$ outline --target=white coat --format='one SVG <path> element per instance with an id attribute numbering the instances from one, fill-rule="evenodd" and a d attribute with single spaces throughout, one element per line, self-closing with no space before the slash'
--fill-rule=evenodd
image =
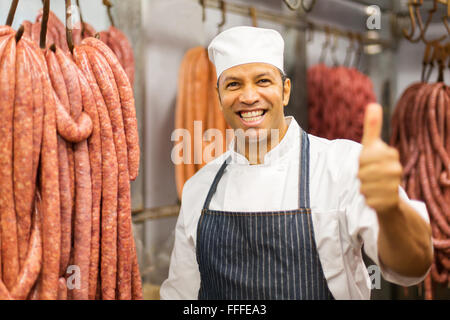
<path id="1" fill-rule="evenodd" d="M 371 283 L 361 252 L 363 244 L 365 252 L 376 264 L 386 280 L 402 286 L 409 286 L 422 282 L 426 275 L 416 278 L 407 277 L 397 274 L 380 263 L 377 243 L 379 227 L 375 211 L 366 205 L 364 198 L 359 191 L 360 184 L 357 178 L 361 145 L 352 141 L 340 139 L 331 141 L 308 134 L 310 142 L 310 200 L 315 240 L 323 271 L 329 288 L 335 299 L 370 299 Z M 287 132 L 278 145 L 265 155 L 263 164 L 251 166 L 244 156 L 234 151 L 234 142 L 231 143 L 228 151 L 205 166 L 186 182 L 182 194 L 182 204 L 176 227 L 174 248 L 172 253 L 168 279 L 162 284 L 160 292 L 161 299 L 197 299 L 200 282 L 200 275 L 196 258 L 196 239 L 197 225 L 205 199 L 214 178 L 222 163 L 231 154 L 232 160 L 219 183 L 210 205 L 210 210 L 241 211 L 273 211 L 298 209 L 299 126 L 293 117 L 286 117 L 289 124 Z M 422 218 L 429 224 L 429 217 L 424 203 L 408 199 L 404 190 L 399 187 L 399 195 L 415 208 Z"/>

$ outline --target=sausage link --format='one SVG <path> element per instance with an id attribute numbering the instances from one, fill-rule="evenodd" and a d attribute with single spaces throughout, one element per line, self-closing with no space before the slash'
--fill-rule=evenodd
<path id="1" fill-rule="evenodd" d="M 445 97 L 446 93 L 445 88 L 441 88 L 443 89 L 439 91 L 439 95 L 436 108 L 436 118 L 438 129 L 438 133 L 442 140 L 442 145 L 444 149 L 445 147 L 445 139 L 446 141 L 445 132 Z M 435 164 L 436 172 L 436 178 L 439 179 L 441 171 L 442 171 L 442 164 L 441 158 L 437 155 Z"/>
<path id="2" fill-rule="evenodd" d="M 44 128 L 42 148 L 41 169 L 42 210 L 43 242 L 42 284 L 40 290 L 40 298 L 46 300 L 48 299 L 53 300 L 57 299 L 60 259 L 61 236 L 60 211 L 59 176 L 59 171 L 54 169 L 58 167 L 57 148 L 56 117 L 55 104 L 50 79 L 47 77 L 44 82 L 44 99 L 45 103 L 44 110 Z"/>
<path id="3" fill-rule="evenodd" d="M 74 239 L 74 262 L 80 269 L 80 282 L 81 286 L 80 289 L 74 289 L 73 296 L 76 300 L 88 300 L 89 282 L 90 254 L 91 237 L 92 187 L 91 182 L 88 146 L 86 140 L 75 144 L 76 184 L 75 220 Z"/>
<path id="4" fill-rule="evenodd" d="M 111 31 L 111 29 L 110 29 L 107 31 L 111 34 L 110 35 L 108 39 L 108 47 L 112 50 L 123 68 L 125 68 L 125 62 L 120 45 L 117 38 L 115 37 Z"/>
<path id="5" fill-rule="evenodd" d="M 58 135 L 57 139 L 58 147 L 59 171 L 60 204 L 61 216 L 61 250 L 59 274 L 61 277 L 65 274 L 69 264 L 70 254 L 72 246 L 72 196 L 70 190 L 70 176 L 66 141 Z"/>
<path id="6" fill-rule="evenodd" d="M 187 86 L 185 80 L 187 76 L 187 67 L 190 62 L 193 51 L 189 50 L 183 58 L 181 65 L 179 69 L 178 82 L 178 90 L 176 98 L 175 119 L 175 129 L 179 130 L 184 129 L 184 110 L 187 97 L 187 93 L 186 90 Z M 184 172 L 185 161 L 187 149 L 183 147 L 181 149 L 183 153 L 183 160 L 179 163 L 175 164 L 175 173 L 176 185 L 178 197 L 181 201 L 183 185 L 185 181 Z M 175 141 L 175 147 L 185 142 L 182 138 L 182 142 Z M 176 155 L 178 158 L 179 154 Z"/>
<path id="7" fill-rule="evenodd" d="M 437 134 L 437 132 L 428 129 L 431 125 L 432 121 L 428 121 L 424 120 L 424 133 L 423 133 L 425 140 L 425 154 L 427 162 L 427 166 L 430 184 L 431 193 L 433 194 L 434 198 L 441 208 L 444 215 L 449 222 L 450 220 L 450 206 L 446 202 L 441 192 L 436 178 L 432 148 L 432 143 L 430 142 L 436 139 L 440 138 L 435 136 L 430 138 L 429 134 Z M 429 109 L 434 109 L 436 105 L 436 96 L 438 91 L 440 91 L 440 86 L 435 86 L 429 99 L 428 104 Z M 428 113 L 429 117 L 433 116 L 432 113 Z"/>
<path id="8" fill-rule="evenodd" d="M 445 168 L 450 176 L 450 158 L 445 150 L 443 142 L 439 134 L 438 128 L 436 122 L 436 98 L 441 87 L 442 87 L 443 83 L 436 85 L 434 89 L 430 98 L 432 102 L 429 106 L 427 118 L 428 118 L 428 123 L 432 137 L 431 141 L 433 146 L 435 150 L 440 156 Z"/>
<path id="9" fill-rule="evenodd" d="M 200 53 L 194 72 L 194 86 L 195 90 L 193 110 L 194 114 L 194 121 L 200 121 L 202 128 L 199 135 L 194 134 L 194 143 L 193 147 L 194 155 L 194 161 L 196 172 L 203 167 L 205 163 L 203 159 L 203 137 L 202 133 L 206 130 L 206 120 L 208 97 L 208 91 L 207 91 L 209 79 L 209 62 L 207 50 L 203 48 Z"/>
<path id="10" fill-rule="evenodd" d="M 75 204 L 74 251 L 74 264 L 80 268 L 81 278 L 80 280 L 81 288 L 73 290 L 73 298 L 77 300 L 84 300 L 88 299 L 89 283 L 89 273 L 91 234 L 92 190 L 88 147 L 86 141 L 82 141 L 74 144 L 75 183 L 76 181 Z M 56 48 L 55 56 L 58 61 L 68 92 L 69 101 L 71 106 L 71 116 L 76 120 L 88 119 L 89 129 L 89 135 L 92 131 L 92 122 L 87 114 L 82 112 L 82 96 L 78 78 L 77 66 L 61 49 Z M 60 110 L 64 113 L 64 109 L 61 105 Z M 67 123 L 71 117 L 67 115 Z"/>
<path id="11" fill-rule="evenodd" d="M 102 181 L 101 162 L 101 150 L 100 129 L 100 125 L 98 117 L 97 108 L 92 91 L 83 73 L 78 68 L 78 75 L 82 94 L 83 106 L 84 111 L 89 115 L 93 122 L 93 127 L 92 134 L 88 140 L 92 185 L 92 223 L 91 246 L 90 260 L 89 279 L 89 299 L 91 300 L 95 299 L 95 291 L 97 283 L 99 264 L 99 259 L 100 223 L 100 208 Z M 74 51 L 74 56 L 77 56 L 76 47 Z"/>
<path id="12" fill-rule="evenodd" d="M 13 36 L 13 35 L 8 34 L 6 35 L 0 36 L 0 60 L 3 55 L 3 53 L 7 45 L 8 45 L 9 41 Z"/>
<path id="13" fill-rule="evenodd" d="M 0 28 L 0 36 L 10 35 L 14 35 L 15 34 L 15 30 L 11 27 L 7 25 L 1 25 Z"/>
<path id="14" fill-rule="evenodd" d="M 27 254 L 27 250 L 31 228 L 31 219 L 34 194 L 33 167 L 33 111 L 32 82 L 30 70 L 30 62 L 26 52 L 25 44 L 22 40 L 17 43 L 16 73 L 15 100 L 14 111 L 13 134 L 13 175 L 15 208 L 17 217 L 17 237 L 19 253 L 19 267 L 22 267 Z"/>
<path id="15" fill-rule="evenodd" d="M 29 244 L 27 256 L 24 265 L 19 274 L 18 279 L 11 291 L 11 295 L 14 299 L 25 300 L 37 279 L 41 269 L 42 257 L 42 241 L 40 231 L 40 218 L 39 214 L 41 210 L 36 207 L 40 205 L 36 203 L 33 216 L 33 228 Z"/>
<path id="16" fill-rule="evenodd" d="M 426 277 L 424 281 L 425 291 L 425 300 L 431 300 L 433 299 L 432 284 L 431 273 L 429 273 Z"/>
<path id="17" fill-rule="evenodd" d="M 3 282 L 8 289 L 12 288 L 19 272 L 19 264 L 16 217 L 14 204 L 13 181 L 13 112 L 16 76 L 15 72 L 16 56 L 16 43 L 14 38 L 10 38 L 0 62 L 0 135 L 3 139 L 0 139 L 0 207 L 1 229 L 0 233 L 2 237 L 1 244 Z"/>
<path id="18" fill-rule="evenodd" d="M 28 297 L 28 300 L 40 300 L 39 295 L 40 290 L 40 286 L 41 280 L 39 276 L 38 279 L 32 289 Z"/>
<path id="19" fill-rule="evenodd" d="M 68 297 L 67 294 L 68 289 L 67 288 L 66 280 L 64 277 L 60 277 L 58 281 L 58 295 L 57 299 L 60 300 L 67 300 Z"/>
<path id="20" fill-rule="evenodd" d="M 42 85 L 43 77 L 41 70 L 44 68 L 43 63 L 43 56 L 42 52 L 38 46 L 30 40 L 23 38 L 22 39 L 27 48 L 27 55 L 32 62 L 31 64 L 31 71 L 33 94 L 33 172 L 32 176 L 33 186 L 35 189 L 35 185 L 34 181 L 36 180 L 42 141 L 43 119 L 43 107 L 44 103 L 43 98 L 43 89 Z"/>
<path id="21" fill-rule="evenodd" d="M 94 38 L 88 38 L 83 40 L 83 44 L 93 47 L 99 51 L 107 61 L 112 70 L 119 93 L 122 111 L 124 128 L 126 137 L 128 162 L 128 168 L 130 176 L 130 180 L 135 180 L 138 174 L 139 168 L 140 149 L 139 148 L 139 137 L 135 106 L 135 102 L 132 87 L 124 70 L 110 48 L 101 41 Z"/>
<path id="22" fill-rule="evenodd" d="M 13 300 L 13 299 L 10 294 L 8 290 L 2 280 L 0 278 L 0 300 Z"/>
<path id="23" fill-rule="evenodd" d="M 186 82 L 187 89 L 186 87 L 187 94 L 185 108 L 185 115 L 184 124 L 185 128 L 189 131 L 190 135 L 190 144 L 191 148 L 187 150 L 188 154 L 189 152 L 188 161 L 184 163 L 185 171 L 184 175 L 186 180 L 190 179 L 195 173 L 194 154 L 194 121 L 195 95 L 195 91 L 193 75 L 199 58 L 202 53 L 204 49 L 203 47 L 196 47 L 190 50 L 194 51 L 193 55 L 192 62 L 188 67 L 189 69 L 187 75 L 190 80 Z"/>
<path id="24" fill-rule="evenodd" d="M 76 66 L 66 53 L 63 52 L 60 48 L 56 48 L 55 55 L 57 61 L 60 67 L 61 73 L 64 80 L 65 86 L 67 90 L 67 95 L 69 99 L 70 111 L 70 115 L 76 120 L 81 113 L 82 109 L 82 101 L 81 92 L 77 75 Z"/>
<path id="25" fill-rule="evenodd" d="M 23 37 L 27 37 L 27 38 L 31 39 L 31 35 L 32 23 L 30 21 L 26 20 L 22 22 L 22 24 L 24 28 L 24 32 Z"/>
<path id="26" fill-rule="evenodd" d="M 100 272 L 102 299 L 107 300 L 111 300 L 115 299 L 117 262 L 117 205 L 118 183 L 118 165 L 115 147 L 114 148 L 113 132 L 106 105 L 89 61 L 86 48 L 81 46 L 74 49 L 74 56 L 77 64 L 83 72 L 93 93 L 96 104 L 100 126 L 101 143 L 102 163 L 102 191 L 101 224 L 101 251 Z M 90 286 L 90 297 L 92 297 L 92 292 L 97 292 L 96 287 Z M 92 277 L 89 285 L 92 285 Z"/>
<path id="27" fill-rule="evenodd" d="M 54 52 L 50 50 L 46 50 L 46 58 L 47 64 L 52 86 L 59 100 L 65 108 L 67 112 L 71 112 L 71 106 L 69 102 L 68 89 L 67 89 L 62 71 Z M 69 173 L 70 191 L 71 199 L 70 203 L 71 213 L 72 215 L 74 208 L 75 189 L 74 158 L 72 143 L 66 142 L 67 155 L 68 161 Z"/>
<path id="28" fill-rule="evenodd" d="M 124 69 L 127 75 L 129 80 L 132 88 L 134 86 L 135 66 L 135 62 L 134 58 L 133 49 L 130 42 L 127 37 L 122 31 L 118 29 L 113 26 L 110 26 L 109 31 L 113 38 L 117 39 L 119 46 L 123 59 L 124 65 Z"/>
<path id="29" fill-rule="evenodd" d="M 134 237 L 132 237 L 132 299 L 135 300 L 143 300 L 142 281 L 140 274 L 138 262 L 137 255 L 136 247 Z"/>
<path id="30" fill-rule="evenodd" d="M 118 256 L 117 287 L 119 291 L 119 300 L 127 300 L 131 299 L 131 265 L 130 261 L 131 247 L 131 231 L 130 227 L 131 221 L 130 186 L 127 158 L 127 151 L 125 134 L 119 96 L 112 71 L 104 57 L 98 51 L 86 45 L 85 50 L 87 52 L 92 69 L 107 107 L 113 131 L 113 135 L 118 164 L 118 197 L 117 218 L 118 240 Z"/>
<path id="31" fill-rule="evenodd" d="M 450 227 L 446 221 L 440 209 L 434 200 L 430 189 L 430 185 L 429 178 L 427 172 L 425 155 L 422 154 L 419 158 L 419 168 L 420 180 L 422 188 L 422 191 L 432 218 L 437 224 L 442 231 L 448 236 L 450 236 Z"/>
<path id="32" fill-rule="evenodd" d="M 92 121 L 88 114 L 83 112 L 81 114 L 78 118 L 76 122 L 73 119 L 67 112 L 58 99 L 56 102 L 57 129 L 59 134 L 67 141 L 75 143 L 80 142 L 85 140 L 89 137 L 92 132 L 93 126 Z"/>

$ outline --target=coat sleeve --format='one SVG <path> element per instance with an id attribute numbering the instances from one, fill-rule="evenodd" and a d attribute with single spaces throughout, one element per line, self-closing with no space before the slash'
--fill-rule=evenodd
<path id="1" fill-rule="evenodd" d="M 160 293 L 161 300 L 193 300 L 198 298 L 198 294 L 200 283 L 200 276 L 197 263 L 195 246 L 193 240 L 187 236 L 183 208 L 181 207 L 175 230 L 175 238 L 174 247 L 171 256 L 168 279 L 165 280 L 161 286 Z"/>
<path id="2" fill-rule="evenodd" d="M 363 245 L 364 251 L 369 257 L 379 267 L 381 274 L 387 281 L 404 286 L 409 286 L 417 284 L 424 280 L 430 269 L 421 277 L 408 277 L 398 274 L 382 264 L 378 255 L 378 242 L 379 226 L 376 214 L 374 210 L 366 205 L 365 198 L 360 192 L 360 182 L 357 176 L 359 165 L 359 156 L 361 148 L 359 146 L 352 150 L 352 157 L 347 163 L 351 164 L 347 170 L 348 178 L 345 184 L 346 186 L 343 198 L 349 235 L 354 248 L 359 248 Z M 419 201 L 409 199 L 403 188 L 399 187 L 399 196 L 412 207 L 416 210 L 421 217 L 429 224 L 430 222 L 427 210 L 425 204 Z"/>

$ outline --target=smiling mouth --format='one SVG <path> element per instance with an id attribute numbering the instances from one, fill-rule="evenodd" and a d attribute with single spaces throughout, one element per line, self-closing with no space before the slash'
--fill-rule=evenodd
<path id="1" fill-rule="evenodd" d="M 266 113 L 267 110 L 256 110 L 254 111 L 242 111 L 238 112 L 238 114 L 242 120 L 243 120 L 246 122 L 256 122 L 262 119 Z"/>

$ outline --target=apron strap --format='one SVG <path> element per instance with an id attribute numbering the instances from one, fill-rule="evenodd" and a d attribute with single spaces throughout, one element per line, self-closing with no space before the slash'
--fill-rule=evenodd
<path id="1" fill-rule="evenodd" d="M 216 190 L 218 184 L 220 180 L 224 173 L 226 167 L 231 160 L 231 156 L 229 156 L 223 163 L 220 168 L 216 175 L 210 188 L 206 199 L 204 204 L 203 209 L 209 209 L 210 202 Z"/>
<path id="2" fill-rule="evenodd" d="M 309 148 L 309 141 L 308 134 L 302 129 L 300 135 L 300 156 L 299 179 L 299 208 L 310 208 L 309 180 L 309 161 L 310 157 Z"/>

